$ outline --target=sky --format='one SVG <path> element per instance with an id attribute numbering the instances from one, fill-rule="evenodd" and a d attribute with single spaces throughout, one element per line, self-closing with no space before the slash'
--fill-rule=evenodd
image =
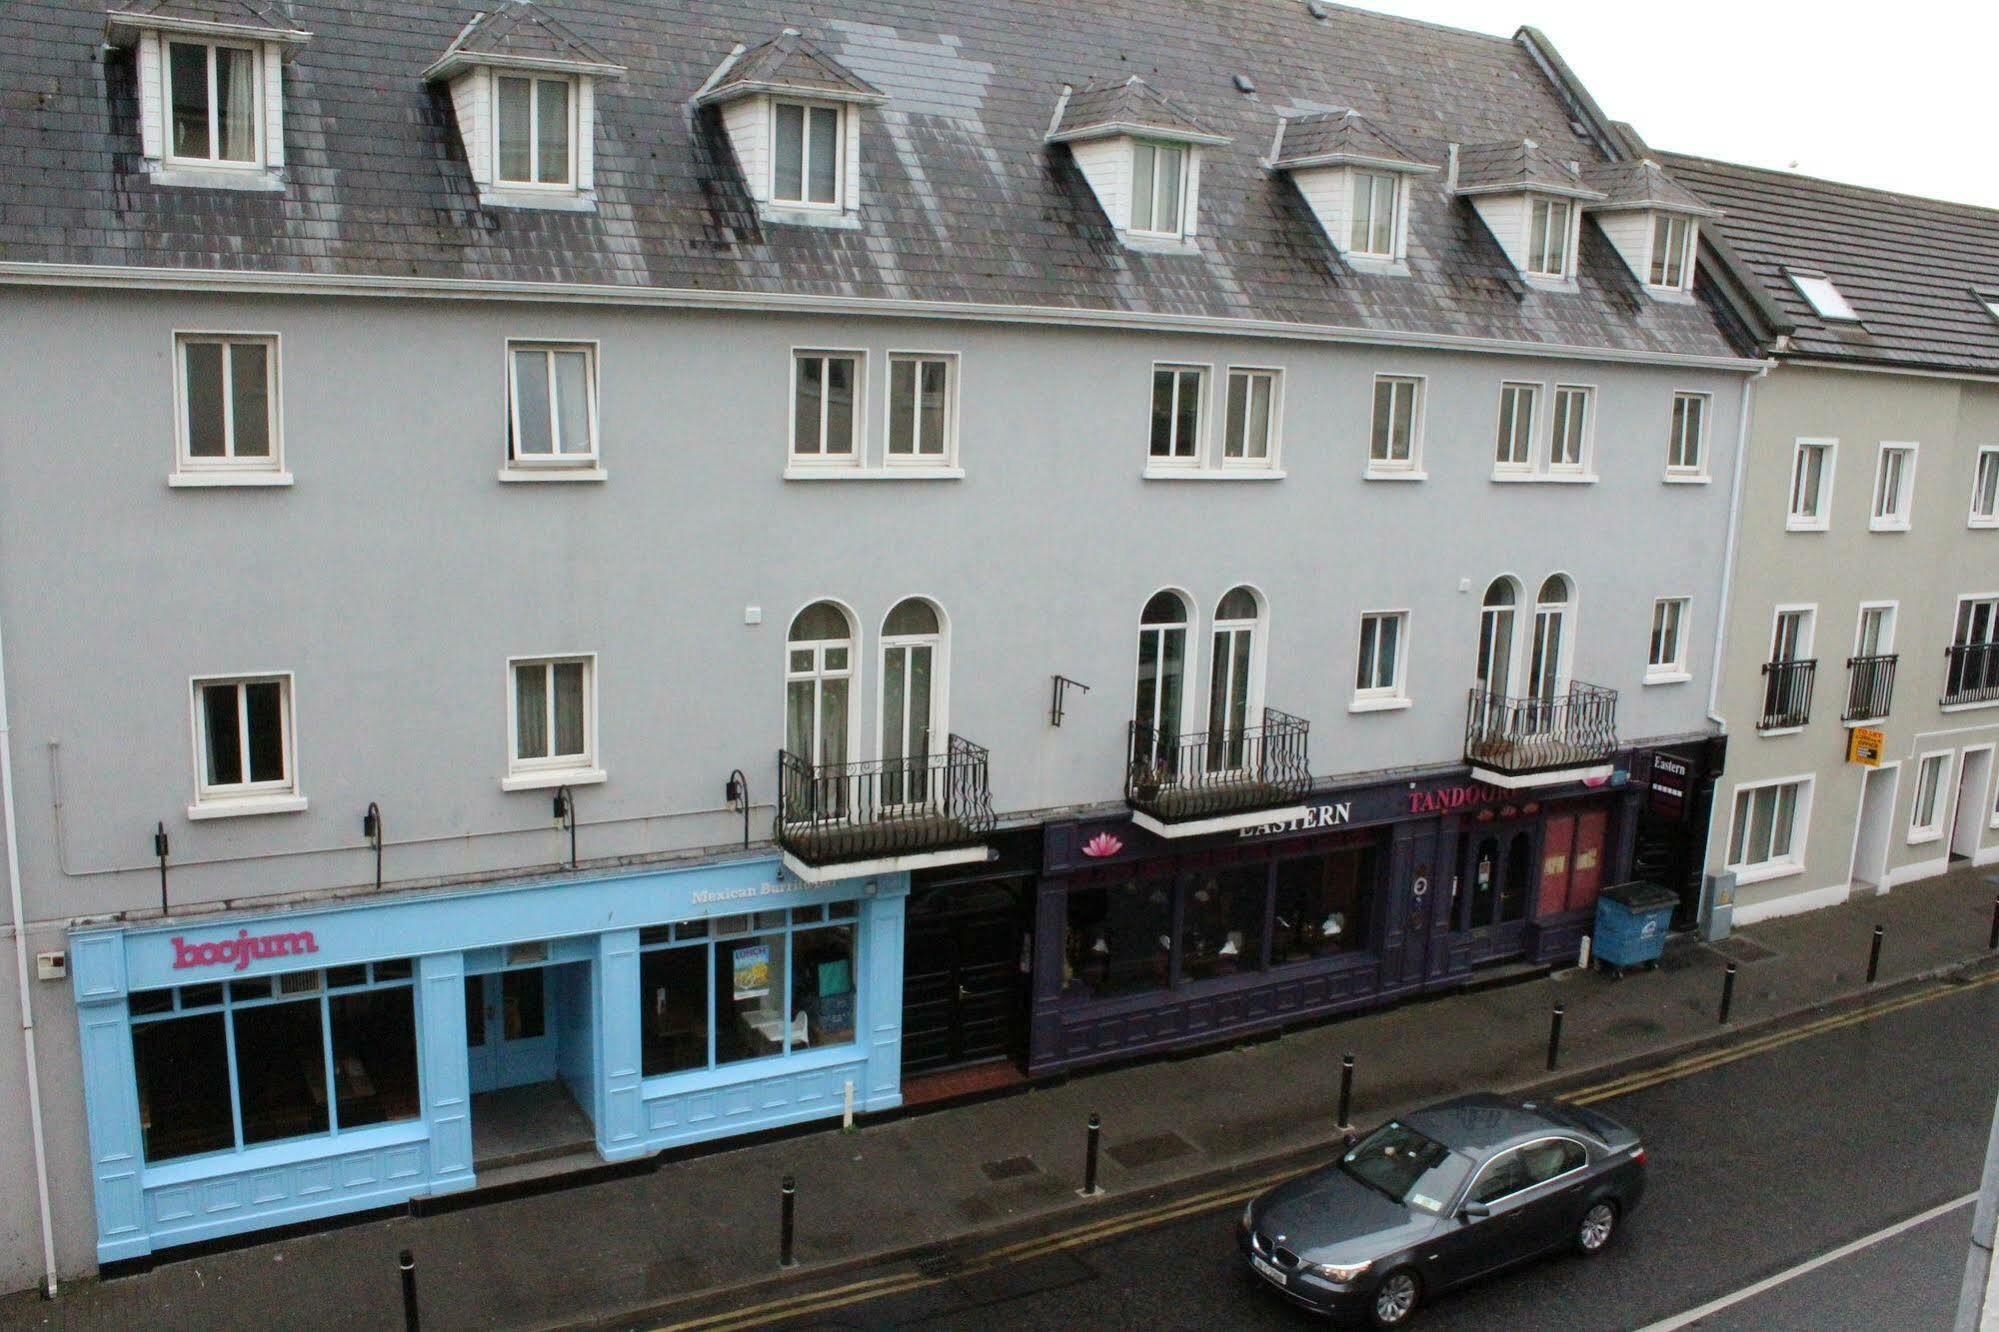
<path id="1" fill-rule="evenodd" d="M 1543 31 L 1610 117 L 1631 123 L 1652 147 L 1962 202 L 1999 208 L 1999 3 L 1994 0 L 1909 0 L 1861 5 L 1848 0 L 1679 0 L 1675 3 L 1575 0 L 1345 0 L 1356 6 L 1504 36 L 1527 24 Z"/>

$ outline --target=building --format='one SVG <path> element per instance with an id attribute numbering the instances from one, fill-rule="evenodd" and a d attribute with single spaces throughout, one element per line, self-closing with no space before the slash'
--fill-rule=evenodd
<path id="1" fill-rule="evenodd" d="M 763 0 L 710 8 L 296 2 L 23 0 L 0 28 L 40 89 L 5 112 L 16 149 L 0 170 L 0 322 L 38 368 L 0 383 L 3 419 L 46 423 L 63 448 L 0 452 L 0 582 L 20 983 L 40 1052 L 0 1052 L 0 1095 L 40 1107 L 47 1140 L 0 1142 L 6 1285 L 43 1275 L 32 1205 L 43 1146 L 60 1269 L 476 1185 L 503 1089 L 569 1102 L 602 1159 L 900 1102 L 903 1075 L 998 1055 L 1036 1073 L 1186 1045 L 1458 984 L 1475 968 L 1573 959 L 1599 889 L 1635 871 L 1696 883 L 1719 739 L 1707 705 L 1737 451 L 1753 372 L 1695 272 L 1713 209 L 1628 152 L 1538 33 L 1505 40 L 1285 0 L 1231 0 L 1100 20 L 1062 4 L 837 6 L 805 32 Z"/>
<path id="2" fill-rule="evenodd" d="M 1708 865 L 1736 876 L 1734 919 L 1742 921 L 1826 905 L 1940 873 L 1955 862 L 1999 860 L 1994 751 L 1999 742 L 1999 340 L 1999 212 L 1692 158 L 1663 158 L 1679 182 L 1725 212 L 1701 234 L 1740 277 L 1725 301 L 1775 366 L 1757 387 L 1745 469 L 1719 708 L 1732 734 L 1724 793 L 1715 806 Z"/>

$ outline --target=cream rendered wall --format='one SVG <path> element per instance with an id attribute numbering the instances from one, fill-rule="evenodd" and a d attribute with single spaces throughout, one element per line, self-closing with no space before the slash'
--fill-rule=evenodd
<path id="1" fill-rule="evenodd" d="M 1709 870 L 1725 867 L 1737 787 L 1778 777 L 1813 776 L 1813 791 L 1800 868 L 1738 889 L 1735 919 L 1739 922 L 1836 903 L 1849 897 L 1864 769 L 1845 762 L 1847 671 L 1862 602 L 1897 602 L 1894 649 L 1900 656 L 1890 716 L 1875 726 L 1886 734 L 1884 765 L 1900 764 L 1887 842 L 1885 889 L 1944 871 L 1958 767 L 1966 750 L 1999 743 L 1999 704 L 1945 711 L 1939 704 L 1959 594 L 1999 591 L 1999 530 L 1970 528 L 1967 521 L 1978 446 L 1999 441 L 1999 384 L 1785 364 L 1757 385 L 1744 479 L 1737 556 L 1719 703 L 1730 737 L 1727 770 L 1718 785 L 1709 846 Z M 1765 736 L 1756 730 L 1777 605 L 1815 605 L 1814 652 L 1819 661 L 1809 724 L 1797 733 Z M 1830 528 L 1822 533 L 1785 530 L 1795 443 L 1801 437 L 1837 439 Z M 1869 531 L 1877 457 L 1883 440 L 1918 444 L 1911 528 L 1906 532 Z M 1911 843 L 1908 834 L 1918 758 L 1946 751 L 1944 840 Z M 1992 828 L 1993 791 L 1980 795 L 1979 860 L 1999 860 L 1999 829 Z"/>

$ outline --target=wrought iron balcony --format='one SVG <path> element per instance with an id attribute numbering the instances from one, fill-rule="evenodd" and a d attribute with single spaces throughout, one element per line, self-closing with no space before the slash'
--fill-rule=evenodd
<path id="1" fill-rule="evenodd" d="M 832 765 L 811 765 L 792 753 L 780 752 L 778 803 L 775 836 L 779 845 L 809 866 L 929 853 L 979 845 L 995 825 L 988 782 L 989 751 L 952 734 L 944 752 L 903 758 Z"/>
<path id="2" fill-rule="evenodd" d="M 1507 777 L 1528 777 L 1596 767 L 1609 763 L 1617 750 L 1616 711 L 1618 695 L 1614 689 L 1573 681 L 1565 693 L 1552 696 L 1511 697 L 1475 688 L 1469 692 L 1464 756 L 1470 764 Z"/>
<path id="3" fill-rule="evenodd" d="M 1945 691 L 1940 703 L 1946 706 L 1999 701 L 1999 643 L 1963 643 L 1948 647 Z"/>
<path id="4" fill-rule="evenodd" d="M 1848 700 L 1841 720 L 1849 722 L 1869 721 L 1886 718 L 1890 711 L 1898 660 L 1898 654 L 1886 654 L 1848 658 L 1847 665 L 1849 676 Z"/>
<path id="5" fill-rule="evenodd" d="M 1125 799 L 1131 807 L 1164 823 L 1187 822 L 1296 804 L 1310 787 L 1307 721 L 1272 708 L 1263 709 L 1261 725 L 1181 735 L 1134 721 L 1130 726 Z"/>
<path id="6" fill-rule="evenodd" d="M 1793 659 L 1765 663 L 1762 669 L 1765 681 L 1763 709 L 1758 724 L 1758 730 L 1772 730 L 1804 727 L 1809 721 L 1817 659 Z"/>

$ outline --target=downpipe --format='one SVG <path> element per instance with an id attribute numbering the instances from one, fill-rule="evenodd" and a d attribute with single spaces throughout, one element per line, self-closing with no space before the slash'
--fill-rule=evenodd
<path id="1" fill-rule="evenodd" d="M 1728 729 L 1726 719 L 1719 711 L 1737 550 L 1740 538 L 1741 505 L 1749 461 L 1747 454 L 1754 411 L 1754 385 L 1768 376 L 1771 366 L 1767 363 L 1759 371 L 1743 379 L 1738 412 L 1738 437 L 1734 462 L 1715 639 L 1710 672 L 1710 691 L 1706 717 L 1726 734 Z"/>
<path id="2" fill-rule="evenodd" d="M 58 1289 L 45 1133 L 42 1114 L 34 1020 L 32 1014 L 25 915 L 19 863 L 16 810 L 11 761 L 11 734 L 5 684 L 4 643 L 0 640 L 0 818 L 4 818 L 6 867 L 14 942 L 29 1110 L 45 1271 L 42 1294 L 52 1300 Z"/>

